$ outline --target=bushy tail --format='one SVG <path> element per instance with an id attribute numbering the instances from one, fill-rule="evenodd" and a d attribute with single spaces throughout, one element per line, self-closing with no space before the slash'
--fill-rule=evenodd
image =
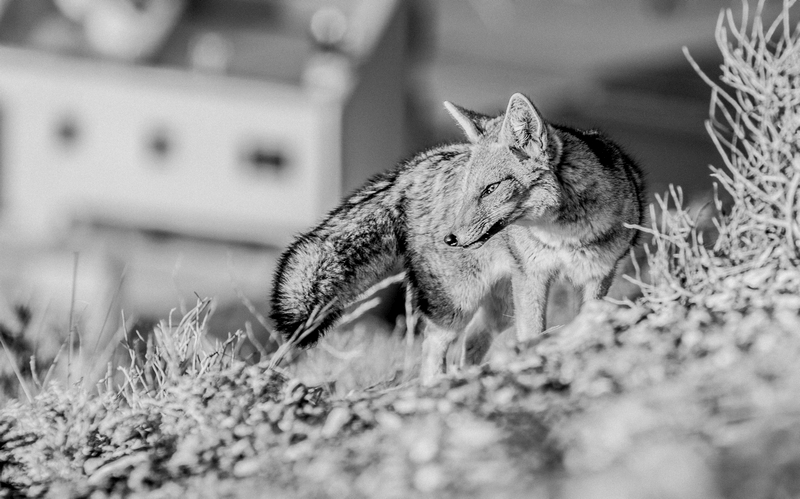
<path id="1" fill-rule="evenodd" d="M 333 325 L 349 302 L 390 271 L 396 264 L 400 256 L 400 213 L 393 188 L 396 172 L 390 172 L 374 179 L 350 197 L 313 230 L 298 237 L 283 254 L 279 260 L 273 283 L 271 317 L 278 331 L 287 339 L 300 332 L 295 341 L 298 346 L 304 347 L 312 345 Z M 313 324 L 313 331 L 303 333 L 307 326 Z"/>

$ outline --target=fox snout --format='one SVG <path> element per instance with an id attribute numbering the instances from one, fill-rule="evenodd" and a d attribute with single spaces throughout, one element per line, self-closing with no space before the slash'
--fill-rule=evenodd
<path id="1" fill-rule="evenodd" d="M 452 247 L 461 247 L 467 249 L 476 249 L 480 247 L 493 236 L 507 226 L 507 222 L 503 219 L 496 222 L 487 229 L 476 234 L 474 230 L 469 231 L 465 234 L 457 235 L 454 231 L 444 237 L 445 244 Z"/>

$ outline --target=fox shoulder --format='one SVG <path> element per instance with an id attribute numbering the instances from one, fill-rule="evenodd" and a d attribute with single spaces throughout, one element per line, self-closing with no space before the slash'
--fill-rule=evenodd
<path id="1" fill-rule="evenodd" d="M 573 166 L 566 169 L 576 170 L 571 173 L 561 172 L 567 181 L 571 176 L 573 187 L 582 186 L 586 188 L 593 186 L 597 188 L 602 187 L 607 190 L 606 195 L 624 196 L 633 203 L 635 212 L 626 222 L 639 224 L 643 223 L 647 193 L 644 173 L 636 160 L 630 155 L 615 141 L 610 138 L 603 132 L 596 129 L 585 130 L 561 125 L 553 125 L 562 137 L 565 163 Z"/>

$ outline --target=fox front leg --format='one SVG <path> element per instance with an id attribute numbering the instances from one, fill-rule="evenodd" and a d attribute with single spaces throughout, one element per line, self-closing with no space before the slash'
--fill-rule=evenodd
<path id="1" fill-rule="evenodd" d="M 512 278 L 512 283 L 515 321 L 517 340 L 522 342 L 534 339 L 544 331 L 548 292 L 552 279 L 551 275 L 538 272 L 527 272 L 519 271 Z"/>
<path id="2" fill-rule="evenodd" d="M 581 292 L 582 304 L 592 300 L 599 300 L 605 297 L 611 285 L 616 273 L 612 270 L 609 274 L 601 278 L 589 281 L 583 284 Z"/>
<path id="3" fill-rule="evenodd" d="M 465 331 L 461 359 L 461 368 L 465 365 L 476 365 L 481 362 L 497 336 L 511 326 L 513 321 L 512 288 L 511 279 L 503 279 L 492 287 L 491 291 L 485 296 Z"/>
<path id="4" fill-rule="evenodd" d="M 422 347 L 422 362 L 420 375 L 423 385 L 432 385 L 438 375 L 445 373 L 446 363 L 445 357 L 449 346 L 455 340 L 457 336 L 456 332 L 450 329 L 442 327 L 436 324 L 429 319 L 426 319 L 423 344 Z"/>

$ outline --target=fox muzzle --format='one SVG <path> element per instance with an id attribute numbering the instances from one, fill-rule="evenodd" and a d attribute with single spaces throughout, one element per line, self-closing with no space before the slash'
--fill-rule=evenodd
<path id="1" fill-rule="evenodd" d="M 491 226 L 489 229 L 476 239 L 470 242 L 462 243 L 454 233 L 451 233 L 444 237 L 445 244 L 452 247 L 462 247 L 466 249 L 472 248 L 476 249 L 480 247 L 493 236 L 507 226 L 505 220 L 500 220 Z"/>

